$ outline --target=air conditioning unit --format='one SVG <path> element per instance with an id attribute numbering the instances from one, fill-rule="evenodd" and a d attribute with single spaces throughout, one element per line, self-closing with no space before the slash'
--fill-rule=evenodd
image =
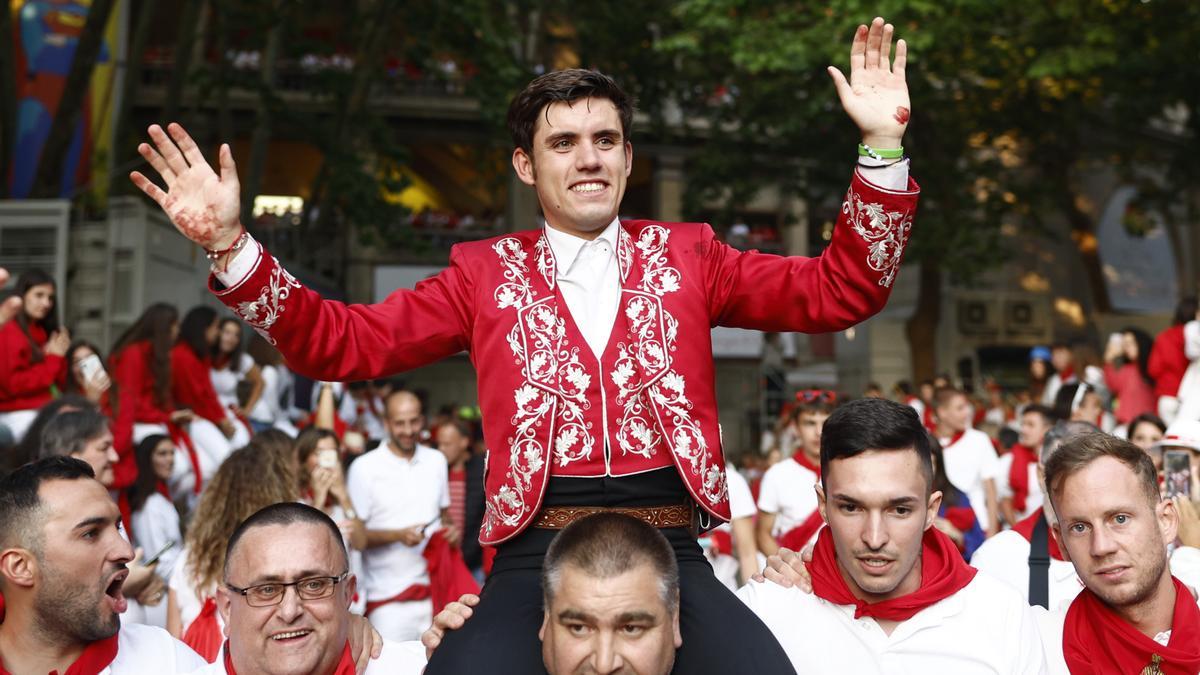
<path id="1" fill-rule="evenodd" d="M 1051 323 L 1048 299 L 1044 298 L 1007 299 L 1004 304 L 1004 329 L 1007 336 L 1017 338 L 1045 339 L 1049 334 Z"/>
<path id="2" fill-rule="evenodd" d="M 1000 332 L 1001 320 L 999 313 L 999 303 L 993 300 L 978 298 L 965 298 L 958 301 L 957 312 L 959 332 L 965 335 L 978 337 L 995 335 Z"/>

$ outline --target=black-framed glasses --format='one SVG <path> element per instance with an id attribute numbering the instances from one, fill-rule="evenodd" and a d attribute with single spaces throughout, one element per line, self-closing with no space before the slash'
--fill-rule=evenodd
<path id="1" fill-rule="evenodd" d="M 333 594 L 335 587 L 349 576 L 349 570 L 338 576 L 324 576 L 308 577 L 292 582 L 270 582 L 242 588 L 226 583 L 228 589 L 241 595 L 245 598 L 248 605 L 255 607 L 273 606 L 281 603 L 288 587 L 294 587 L 300 600 L 317 600 L 329 597 Z"/>

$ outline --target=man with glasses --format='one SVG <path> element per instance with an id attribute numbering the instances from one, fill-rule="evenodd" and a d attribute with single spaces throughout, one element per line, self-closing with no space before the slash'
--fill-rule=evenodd
<path id="1" fill-rule="evenodd" d="M 229 539 L 224 571 L 224 587 L 218 589 L 218 607 L 226 628 L 227 640 L 216 662 L 196 671 L 195 675 L 221 673 L 247 675 L 349 675 L 356 671 L 349 639 L 351 615 L 349 607 L 356 589 L 356 578 L 348 572 L 348 556 L 338 526 L 321 511 L 301 503 L 282 503 L 263 508 L 242 523 Z M 415 675 L 421 672 L 425 661 L 420 643 L 400 644 L 385 641 L 381 655 L 367 664 L 365 674 Z"/>

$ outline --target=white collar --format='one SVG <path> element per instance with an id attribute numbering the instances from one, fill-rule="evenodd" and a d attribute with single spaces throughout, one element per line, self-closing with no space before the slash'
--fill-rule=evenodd
<path id="1" fill-rule="evenodd" d="M 587 239 L 552 228 L 547 224 L 544 228 L 546 239 L 554 256 L 557 269 L 560 276 L 568 273 L 575 263 L 581 250 L 586 244 L 591 243 Z M 615 218 L 593 241 L 606 241 L 614 253 L 617 251 L 620 223 L 619 218 Z"/>

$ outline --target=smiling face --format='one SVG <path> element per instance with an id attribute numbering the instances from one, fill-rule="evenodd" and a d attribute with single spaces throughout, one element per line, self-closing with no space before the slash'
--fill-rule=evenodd
<path id="1" fill-rule="evenodd" d="M 37 492 L 45 514 L 41 551 L 37 556 L 40 571 L 34 604 L 39 624 L 58 635 L 67 636 L 79 642 L 90 642 L 110 637 L 120 628 L 119 615 L 128 607 L 122 592 L 123 583 L 128 574 L 126 564 L 134 557 L 132 548 L 119 532 L 120 511 L 101 483 L 91 479 L 45 481 Z"/>
<path id="2" fill-rule="evenodd" d="M 633 567 L 616 577 L 602 578 L 590 575 L 571 564 L 564 565 L 550 604 L 546 609 L 539 636 L 543 642 L 543 660 L 550 675 L 665 675 L 672 670 L 676 650 L 682 643 L 677 610 L 672 613 L 662 596 L 659 580 L 653 566 L 648 562 Z"/>
<path id="3" fill-rule="evenodd" d="M 921 576 L 920 560 L 924 533 L 933 523 L 941 501 L 941 492 L 930 493 L 917 451 L 907 450 L 869 450 L 860 454 L 830 461 L 821 486 L 817 487 L 819 506 L 833 538 L 839 568 L 851 592 L 857 597 L 868 602 L 878 602 L 910 593 L 920 588 Z"/>
<path id="4" fill-rule="evenodd" d="M 269 675 L 306 675 L 312 673 L 331 673 L 340 658 L 349 633 L 349 606 L 355 591 L 355 580 L 352 576 L 335 586 L 332 596 L 315 600 L 300 600 L 295 587 L 286 588 L 280 604 L 263 607 L 251 607 L 242 595 L 223 587 L 218 590 L 218 604 L 228 632 L 230 652 L 236 671 Z M 346 556 L 328 529 L 315 523 L 298 522 L 287 525 L 266 525 L 253 528 L 244 533 L 230 557 L 227 583 L 243 588 L 271 582 L 289 583 L 305 578 L 338 576 L 347 571 Z"/>
<path id="5" fill-rule="evenodd" d="M 518 176 L 523 182 L 534 187 L 548 225 L 561 231 L 592 240 L 616 218 L 632 165 L 632 146 L 623 136 L 619 112 L 609 99 L 589 97 L 569 102 L 554 102 L 543 108 L 535 128 L 531 154 L 520 148 L 514 151 L 512 161 Z"/>
<path id="6" fill-rule="evenodd" d="M 1152 498 L 1129 467 L 1114 457 L 1099 458 L 1060 481 L 1053 495 L 1063 551 L 1074 565 L 1078 574 L 1087 587 L 1109 606 L 1119 609 L 1139 605 L 1165 584 L 1170 585 L 1166 548 L 1175 538 L 1177 522 L 1173 504 L 1169 501 Z"/>
<path id="7" fill-rule="evenodd" d="M 175 456 L 175 450 L 174 443 L 168 438 L 164 438 L 156 445 L 151 457 L 151 462 L 156 478 L 163 481 L 168 481 L 171 477 Z"/>

